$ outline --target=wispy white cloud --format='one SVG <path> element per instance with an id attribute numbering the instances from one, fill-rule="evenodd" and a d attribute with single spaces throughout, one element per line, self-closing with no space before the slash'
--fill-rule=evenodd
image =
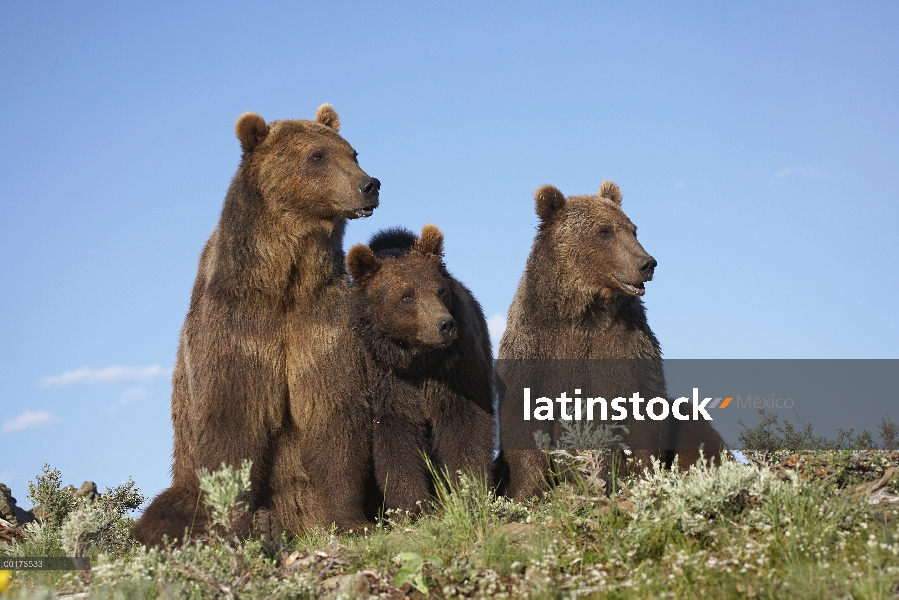
<path id="1" fill-rule="evenodd" d="M 121 408 L 125 406 L 139 402 L 148 396 L 149 391 L 146 387 L 138 385 L 126 389 L 118 395 L 114 403 L 109 408 L 107 412 L 110 413 L 115 413 Z"/>
<path id="2" fill-rule="evenodd" d="M 148 380 L 171 376 L 171 369 L 165 369 L 158 365 L 153 365 L 144 367 L 135 367 L 113 366 L 97 369 L 85 367 L 58 375 L 45 377 L 39 382 L 43 386 L 64 386 L 87 383 L 112 383 L 137 380 Z"/>
<path id="3" fill-rule="evenodd" d="M 500 341 L 506 328 L 507 321 L 505 314 L 497 313 L 487 319 L 487 323 L 493 351 L 494 357 L 498 356 Z"/>
<path id="4" fill-rule="evenodd" d="M 148 390 L 142 386 L 133 386 L 123 391 L 120 397 L 122 403 L 125 404 L 135 402 L 144 398 L 148 395 Z"/>
<path id="5" fill-rule="evenodd" d="M 776 172 L 771 182 L 774 183 L 778 181 L 793 177 L 800 177 L 808 179 L 814 179 L 827 177 L 828 173 L 826 171 L 813 167 L 803 166 L 805 167 L 785 167 Z"/>
<path id="6" fill-rule="evenodd" d="M 4 421 L 2 430 L 4 434 L 42 427 L 58 419 L 54 415 L 46 411 L 26 411 L 12 419 Z"/>
<path id="7" fill-rule="evenodd" d="M 0 471 L 0 483 L 3 483 L 9 485 L 10 482 L 14 480 L 16 474 L 16 470 L 6 470 L 4 471 Z"/>

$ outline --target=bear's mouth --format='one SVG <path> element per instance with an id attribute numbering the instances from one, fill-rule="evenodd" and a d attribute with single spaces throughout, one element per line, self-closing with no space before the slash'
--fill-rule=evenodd
<path id="1" fill-rule="evenodd" d="M 433 351 L 442 350 L 452 345 L 456 338 L 456 336 L 452 336 L 451 338 L 445 338 L 440 340 L 424 342 L 421 343 L 421 350 L 425 352 Z"/>
<path id="2" fill-rule="evenodd" d="M 642 296 L 646 293 L 644 282 L 640 281 L 635 283 L 629 283 L 624 281 L 616 276 L 615 278 L 621 287 L 628 293 L 634 296 Z"/>
<path id="3" fill-rule="evenodd" d="M 353 212 L 354 218 L 364 218 L 368 217 L 372 215 L 377 205 L 372 205 L 370 206 L 364 207 L 357 209 Z"/>

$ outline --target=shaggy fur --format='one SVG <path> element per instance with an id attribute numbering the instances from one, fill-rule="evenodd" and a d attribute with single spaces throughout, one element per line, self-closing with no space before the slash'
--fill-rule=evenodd
<path id="1" fill-rule="evenodd" d="M 667 397 L 659 343 L 648 325 L 641 297 L 645 292 L 644 282 L 651 280 L 656 263 L 636 240 L 636 228 L 621 210 L 622 195 L 616 183 L 604 180 L 597 194 L 566 197 L 554 186 L 543 186 L 535 193 L 536 209 L 541 221 L 526 268 L 509 311 L 507 326 L 500 345 L 499 359 L 628 359 L 607 362 L 614 374 L 605 373 L 598 389 L 590 391 L 609 399 L 620 396 L 628 397 L 639 390 L 644 398 Z M 637 450 L 634 460 L 646 464 L 652 455 L 670 462 L 673 448 L 681 452 L 680 464 L 696 462 L 700 442 L 708 453 L 717 452 L 724 442 L 706 422 L 686 422 L 686 433 L 673 426 L 676 421 L 624 421 L 631 431 L 623 441 Z M 541 491 L 547 473 L 545 460 L 539 451 L 520 450 L 522 440 L 503 441 L 503 456 L 508 465 L 507 495 L 522 499 Z"/>
<path id="2" fill-rule="evenodd" d="M 238 465 L 243 458 L 253 460 L 250 507 L 273 507 L 288 532 L 299 532 L 303 526 L 336 524 L 343 529 L 365 524 L 362 505 L 367 466 L 370 415 L 361 392 L 362 354 L 353 351 L 349 326 L 349 283 L 344 266 L 342 240 L 346 219 L 369 215 L 377 205 L 379 182 L 359 169 L 354 149 L 336 132 L 339 121 L 330 105 L 323 105 L 317 121 L 290 120 L 266 122 L 258 115 L 248 112 L 239 118 L 235 127 L 244 155 L 228 190 L 218 225 L 203 249 L 186 319 L 181 334 L 173 379 L 172 412 L 174 443 L 171 487 L 157 496 L 132 528 L 136 539 L 151 545 L 184 536 L 186 528 L 196 535 L 206 528 L 196 473 L 198 468 L 218 469 L 222 463 Z"/>
<path id="3" fill-rule="evenodd" d="M 493 369 L 486 322 L 481 308 L 468 289 L 446 272 L 443 262 L 443 236 L 436 227 L 427 225 L 418 239 L 409 230 L 393 229 L 375 234 L 369 246 L 357 245 L 348 252 L 347 263 L 354 284 L 355 306 L 355 329 L 366 351 L 370 391 L 375 423 L 372 450 L 374 471 L 384 508 L 417 511 L 433 491 L 433 481 L 422 456 L 428 456 L 439 469 L 446 469 L 453 478 L 459 469 L 475 469 L 490 479 L 494 430 L 493 407 Z"/>

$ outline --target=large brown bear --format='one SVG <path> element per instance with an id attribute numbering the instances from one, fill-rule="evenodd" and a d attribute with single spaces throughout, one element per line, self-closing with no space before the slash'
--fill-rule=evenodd
<path id="1" fill-rule="evenodd" d="M 347 255 L 348 268 L 353 280 L 355 304 L 354 328 L 365 350 L 374 424 L 372 454 L 374 471 L 384 508 L 416 512 L 433 492 L 434 482 L 423 457 L 427 456 L 438 470 L 446 469 L 454 479 L 458 470 L 480 471 L 492 486 L 491 472 L 494 440 L 493 365 L 486 322 L 481 308 L 469 290 L 447 272 L 443 263 L 443 235 L 435 226 L 425 225 L 419 237 L 405 229 L 390 229 L 378 233 L 366 245 L 355 245 Z"/>
<path id="2" fill-rule="evenodd" d="M 359 168 L 354 150 L 338 133 L 340 121 L 330 104 L 320 106 L 314 121 L 298 120 L 265 121 L 256 113 L 244 113 L 235 124 L 244 155 L 228 190 L 218 225 L 203 249 L 186 319 L 182 330 L 173 378 L 172 413 L 174 441 L 172 486 L 156 497 L 133 527 L 133 535 L 144 544 L 160 544 L 164 536 L 181 539 L 187 529 L 200 534 L 206 527 L 196 472 L 198 468 L 217 469 L 223 463 L 239 465 L 243 458 L 252 460 L 250 508 L 273 507 L 288 531 L 295 532 L 307 525 L 336 524 L 344 529 L 364 524 L 362 500 L 367 475 L 370 414 L 359 400 L 361 385 L 352 375 L 360 372 L 344 354 L 339 341 L 349 333 L 349 286 L 341 243 L 347 219 L 369 216 L 378 204 L 380 183 Z"/>
<path id="3" fill-rule="evenodd" d="M 605 398 L 628 397 L 638 390 L 644 399 L 667 397 L 659 343 L 649 327 L 641 298 L 645 292 L 644 282 L 651 280 L 657 263 L 636 240 L 636 228 L 621 210 L 622 195 L 617 184 L 604 180 L 597 194 L 566 197 L 556 188 L 548 185 L 537 190 L 535 197 L 540 224 L 526 267 L 508 314 L 507 327 L 502 338 L 499 353 L 501 372 L 506 362 L 514 373 L 516 363 L 528 369 L 550 369 L 559 382 L 557 370 L 572 369 L 582 375 L 591 370 L 598 373 L 593 378 L 598 388 L 590 391 Z M 647 465 L 651 456 L 669 463 L 678 451 L 681 465 L 695 463 L 700 445 L 704 445 L 707 456 L 717 453 L 723 446 L 723 440 L 706 421 L 633 420 L 623 422 L 630 430 L 623 441 L 634 450 L 634 461 Z M 504 431 L 501 443 L 508 470 L 505 493 L 514 498 L 525 498 L 541 491 L 547 473 L 545 459 L 540 451 L 522 449 L 528 440 L 506 440 Z M 503 400 L 500 412 L 502 423 L 513 423 L 522 407 Z M 543 366 L 534 359 L 568 359 Z M 575 378 L 570 384 L 578 385 L 581 380 Z"/>

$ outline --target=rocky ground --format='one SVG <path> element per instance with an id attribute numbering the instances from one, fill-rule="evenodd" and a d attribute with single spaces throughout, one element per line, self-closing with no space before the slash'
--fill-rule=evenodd
<path id="1" fill-rule="evenodd" d="M 42 505 L 38 505 L 27 511 L 19 506 L 16 498 L 12 496 L 12 490 L 6 485 L 0 482 L 0 541 L 12 541 L 24 538 L 23 526 L 37 519 L 44 520 L 47 516 L 47 511 Z M 97 495 L 97 487 L 95 482 L 85 481 L 78 490 L 72 485 L 67 486 L 61 490 L 78 498 L 86 497 L 91 499 Z"/>

